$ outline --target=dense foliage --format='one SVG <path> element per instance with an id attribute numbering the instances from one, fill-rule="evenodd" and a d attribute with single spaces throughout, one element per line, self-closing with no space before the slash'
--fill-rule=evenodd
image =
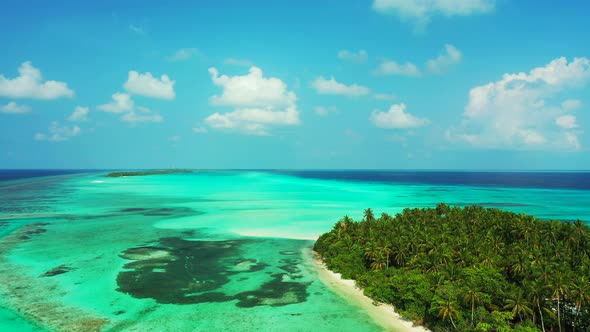
<path id="1" fill-rule="evenodd" d="M 527 215 L 473 206 L 462 208 L 440 204 L 434 209 L 406 209 L 395 217 L 385 214 L 376 219 L 371 209 L 365 210 L 363 221 L 357 222 L 346 216 L 334 225 L 333 230 L 322 235 L 314 245 L 314 250 L 320 254 L 329 268 L 355 281 L 373 299 L 392 304 L 404 316 L 437 331 L 590 331 L 590 229 L 581 221 L 571 222 L 543 221 Z"/>

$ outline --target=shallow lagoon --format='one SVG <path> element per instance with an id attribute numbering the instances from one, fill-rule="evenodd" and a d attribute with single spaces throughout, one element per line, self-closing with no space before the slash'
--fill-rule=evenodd
<path id="1" fill-rule="evenodd" d="M 533 214 L 542 218 L 590 220 L 586 207 L 590 205 L 588 190 L 460 186 L 335 180 L 299 177 L 286 173 L 219 171 L 188 174 L 109 178 L 100 173 L 41 178 L 0 184 L 0 277 L 3 281 L 0 285 L 0 329 L 8 331 L 70 330 L 141 331 L 151 330 L 300 331 L 380 331 L 379 327 L 358 307 L 333 293 L 315 277 L 315 272 L 304 256 L 304 250 L 313 244 L 311 240 L 329 229 L 345 214 L 359 219 L 364 208 L 372 207 L 376 213 L 396 213 L 407 207 L 433 206 L 439 202 L 462 205 L 477 204 Z"/>

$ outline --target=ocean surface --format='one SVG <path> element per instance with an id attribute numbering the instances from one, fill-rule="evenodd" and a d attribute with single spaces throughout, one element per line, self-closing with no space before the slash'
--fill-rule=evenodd
<path id="1" fill-rule="evenodd" d="M 331 228 L 344 214 L 360 220 L 364 208 L 371 207 L 377 216 L 383 212 L 395 214 L 408 207 L 432 207 L 441 202 L 461 206 L 474 204 L 530 214 L 545 219 L 590 221 L 590 172 L 432 172 L 388 171 L 197 171 L 193 173 L 131 177 L 107 178 L 104 171 L 0 171 L 0 331 L 381 331 L 380 327 L 358 306 L 334 293 L 317 279 L 309 254 L 314 239 Z"/>

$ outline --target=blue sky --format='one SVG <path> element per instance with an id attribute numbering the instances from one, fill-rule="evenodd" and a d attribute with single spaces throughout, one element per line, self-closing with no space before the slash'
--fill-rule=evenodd
<path id="1" fill-rule="evenodd" d="M 430 0 L 278 1 L 7 1 L 0 5 L 0 168 L 318 168 L 453 169 L 589 169 L 590 82 L 589 3 L 583 1 L 471 0 Z"/>

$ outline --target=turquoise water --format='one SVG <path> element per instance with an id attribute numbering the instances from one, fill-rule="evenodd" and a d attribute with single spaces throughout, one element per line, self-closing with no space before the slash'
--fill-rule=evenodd
<path id="1" fill-rule="evenodd" d="M 382 330 L 360 308 L 335 294 L 318 280 L 304 250 L 312 245 L 312 239 L 329 230 L 338 219 L 346 214 L 359 219 L 364 208 L 372 207 L 376 214 L 383 212 L 394 214 L 406 207 L 430 207 L 442 202 L 459 205 L 476 204 L 532 214 L 541 218 L 567 220 L 590 220 L 590 196 L 588 190 L 462 186 L 434 184 L 383 183 L 305 178 L 280 173 L 224 171 L 173 175 L 109 178 L 100 173 L 41 178 L 0 184 L 0 327 L 1 331 L 67 330 L 72 331 L 213 331 L 377 331 Z"/>

